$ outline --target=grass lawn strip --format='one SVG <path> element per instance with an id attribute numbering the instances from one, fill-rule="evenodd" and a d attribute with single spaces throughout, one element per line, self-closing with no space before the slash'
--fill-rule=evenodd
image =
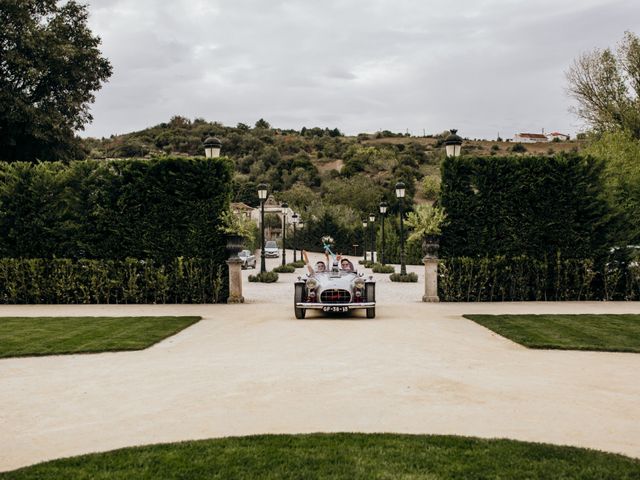
<path id="1" fill-rule="evenodd" d="M 65 354 L 139 350 L 144 349 L 192 325 L 200 320 L 200 316 L 169 317 L 0 317 L 0 358 Z"/>
<path id="2" fill-rule="evenodd" d="M 465 315 L 463 316 L 513 341 L 530 348 L 547 349 L 580 350 L 640 353 L 640 314 L 582 314 L 580 315 Z"/>
<path id="3" fill-rule="evenodd" d="M 533 478 L 597 480 L 608 479 L 639 479 L 640 461 L 619 455 L 584 449 L 506 440 L 487 440 L 463 437 L 446 436 L 381 434 L 345 434 L 268 435 L 196 441 L 130 448 L 52 461 L 1 474 L 0 479 L 79 480 L 160 479 L 346 479 L 401 478 L 422 479 L 529 479 Z"/>

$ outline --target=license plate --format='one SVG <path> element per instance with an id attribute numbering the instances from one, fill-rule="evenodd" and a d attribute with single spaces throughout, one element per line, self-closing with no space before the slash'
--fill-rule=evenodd
<path id="1" fill-rule="evenodd" d="M 321 309 L 325 312 L 348 312 L 348 307 L 342 306 L 325 306 Z"/>

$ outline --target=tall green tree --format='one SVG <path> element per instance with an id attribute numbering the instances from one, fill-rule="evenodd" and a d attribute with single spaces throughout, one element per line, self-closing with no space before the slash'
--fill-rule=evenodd
<path id="1" fill-rule="evenodd" d="M 83 155 L 75 133 L 93 119 L 88 108 L 95 98 L 94 94 L 111 75 L 112 67 L 99 51 L 100 39 L 91 32 L 87 24 L 88 15 L 87 6 L 72 0 L 61 2 L 54 0 L 1 0 L 0 8 L 0 160 L 65 160 Z"/>
<path id="2" fill-rule="evenodd" d="M 584 54 L 577 58 L 566 74 L 569 94 L 578 102 L 573 112 L 595 130 L 601 132 L 619 129 L 631 131 L 635 138 L 640 138 L 640 38 L 632 32 L 626 32 L 615 52 L 608 48 L 603 50 L 598 49 Z"/>

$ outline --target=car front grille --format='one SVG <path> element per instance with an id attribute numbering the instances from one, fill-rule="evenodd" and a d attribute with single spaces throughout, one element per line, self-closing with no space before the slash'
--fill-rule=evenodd
<path id="1" fill-rule="evenodd" d="M 341 289 L 329 289 L 321 292 L 321 302 L 326 303 L 349 303 L 351 300 L 351 295 L 349 291 Z"/>

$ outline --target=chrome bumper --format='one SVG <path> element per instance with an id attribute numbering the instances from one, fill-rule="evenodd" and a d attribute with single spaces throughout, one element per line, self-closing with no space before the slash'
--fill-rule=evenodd
<path id="1" fill-rule="evenodd" d="M 313 309 L 321 310 L 325 307 L 346 307 L 350 310 L 354 309 L 371 308 L 376 306 L 376 302 L 368 302 L 346 303 L 329 303 L 301 302 L 297 302 L 295 305 L 296 308 Z"/>

